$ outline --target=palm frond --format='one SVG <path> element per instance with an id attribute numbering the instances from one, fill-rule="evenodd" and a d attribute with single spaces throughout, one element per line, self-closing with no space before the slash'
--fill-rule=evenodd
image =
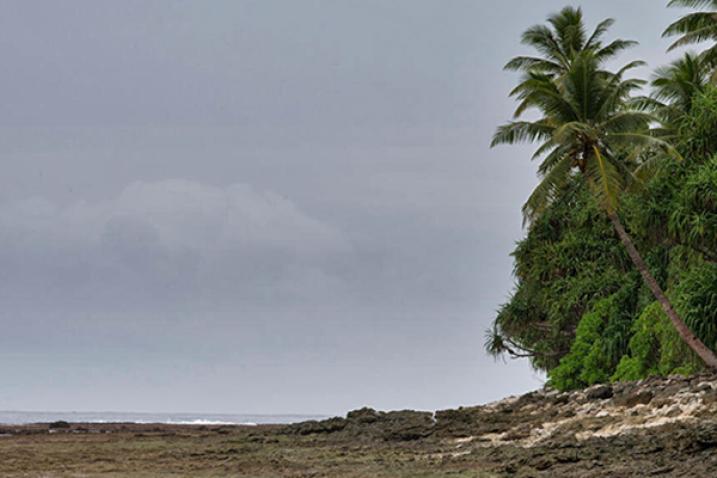
<path id="1" fill-rule="evenodd" d="M 569 146 L 561 145 L 552 150 L 542 161 L 538 168 L 538 172 L 541 177 L 546 175 L 549 171 L 553 169 L 558 162 L 564 157 L 569 157 L 574 158 L 574 152 Z"/>
<path id="2" fill-rule="evenodd" d="M 533 142 L 539 140 L 547 141 L 551 139 L 554 128 L 546 122 L 542 121 L 533 122 L 523 121 L 517 121 L 508 123 L 499 127 L 494 136 L 491 143 L 491 148 L 500 144 L 514 144 L 522 142 Z"/>
<path id="3" fill-rule="evenodd" d="M 636 96 L 638 97 L 633 97 L 626 101 L 626 106 L 631 109 L 637 111 L 655 111 L 666 106 L 665 103 L 661 102 L 656 98 L 648 96 Z"/>
<path id="4" fill-rule="evenodd" d="M 596 27 L 592 34 L 587 41 L 585 45 L 586 49 L 591 49 L 600 47 L 600 39 L 609 29 L 615 22 L 615 20 L 611 18 L 608 18 L 599 23 Z"/>
<path id="5" fill-rule="evenodd" d="M 564 155 L 555 163 L 548 173 L 544 175 L 540 183 L 534 190 L 523 207 L 524 224 L 532 221 L 537 217 L 554 201 L 565 184 L 569 181 L 573 167 L 573 162 L 570 156 Z"/>
<path id="6" fill-rule="evenodd" d="M 635 191 L 640 188 L 656 175 L 660 168 L 664 165 L 666 157 L 660 154 L 653 154 L 646 157 L 632 173 L 632 175 L 635 180 L 631 185 L 630 190 Z"/>
<path id="7" fill-rule="evenodd" d="M 523 56 L 519 56 L 510 60 L 504 67 L 505 70 L 510 71 L 530 71 L 547 72 L 549 73 L 561 71 L 561 65 L 553 61 L 537 57 Z"/>
<path id="8" fill-rule="evenodd" d="M 606 60 L 611 58 L 615 56 L 619 53 L 625 50 L 634 46 L 638 45 L 638 41 L 626 40 L 615 40 L 609 44 L 604 47 L 597 50 L 596 55 L 598 59 L 602 60 Z"/>
<path id="9" fill-rule="evenodd" d="M 613 132 L 606 136 L 605 140 L 611 147 L 624 147 L 639 148 L 643 150 L 649 149 L 662 152 L 672 159 L 679 161 L 683 160 L 682 156 L 672 144 L 662 139 L 649 134 L 633 132 L 620 132 L 622 133 Z"/>
<path id="10" fill-rule="evenodd" d="M 657 118 L 653 115 L 649 113 L 638 111 L 628 111 L 622 111 L 611 116 L 600 124 L 599 128 L 608 132 L 637 131 L 646 131 L 651 123 L 657 121 Z"/>
<path id="11" fill-rule="evenodd" d="M 587 162 L 586 173 L 596 195 L 603 206 L 610 212 L 617 211 L 620 191 L 622 191 L 624 182 L 623 177 L 615 166 L 600 150 L 597 146 L 593 146 L 593 150 Z"/>
<path id="12" fill-rule="evenodd" d="M 525 71 L 524 76 L 510 94 L 518 101 L 516 116 L 520 116 L 528 109 L 535 109 L 542 115 L 539 121 L 513 121 L 497 129 L 491 146 L 521 142 L 539 142 L 532 159 L 543 158 L 538 168 L 541 180 L 523 207 L 524 221 L 532 222 L 566 192 L 565 185 L 579 175 L 582 184 L 590 184 L 600 204 L 611 212 L 618 209 L 621 194 L 628 187 L 638 184 L 653 162 L 650 157 L 678 158 L 679 154 L 668 141 L 672 130 L 650 131 L 652 126 L 673 116 L 671 103 L 662 97 L 633 96 L 646 82 L 640 78 L 624 78 L 630 70 L 645 65 L 640 61 L 629 62 L 614 72 L 603 68 L 604 60 L 620 50 L 632 45 L 629 41 L 617 40 L 604 46 L 600 39 L 612 24 L 612 20 L 601 21 L 591 36 L 587 37 L 582 22 L 582 12 L 578 9 L 564 9 L 561 13 L 550 18 L 547 26 L 532 27 L 523 38 L 546 57 L 517 57 L 509 63 L 510 68 Z"/>
<path id="13" fill-rule="evenodd" d="M 717 8 L 717 0 L 672 0 L 668 3 L 668 7 L 698 8 L 702 8 L 708 6 L 715 8 Z"/>

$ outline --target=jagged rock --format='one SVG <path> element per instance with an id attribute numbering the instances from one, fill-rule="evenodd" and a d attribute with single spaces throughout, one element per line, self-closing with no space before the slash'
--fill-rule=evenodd
<path id="1" fill-rule="evenodd" d="M 472 459 L 494 464 L 492 470 L 500 476 L 568 477 L 651 476 L 717 476 L 717 375 L 691 378 L 651 378 L 637 382 L 594 386 L 586 390 L 562 393 L 546 390 L 481 406 L 439 411 L 434 414 L 413 411 L 381 412 L 368 408 L 350 412 L 346 417 L 295 425 L 293 434 L 332 434 L 327 440 L 362 444 L 394 442 L 396 447 L 428 447 L 435 451 L 435 460 L 439 463 Z M 408 445 L 401 442 L 409 440 L 419 441 Z"/>
<path id="2" fill-rule="evenodd" d="M 704 394 L 702 398 L 704 404 L 707 405 L 711 405 L 717 403 L 717 393 L 714 389 Z"/>
<path id="3" fill-rule="evenodd" d="M 346 426 L 346 420 L 342 418 L 337 417 L 319 421 L 313 420 L 299 423 L 290 426 L 292 432 L 300 435 L 304 435 L 326 433 L 334 433 L 343 430 Z"/>
<path id="4" fill-rule="evenodd" d="M 363 423 L 367 424 L 376 422 L 380 418 L 380 414 L 375 410 L 371 408 L 365 407 L 364 408 L 348 412 L 346 419 L 351 422 L 359 423 Z"/>
<path id="5" fill-rule="evenodd" d="M 613 388 L 608 385 L 599 385 L 590 388 L 586 390 L 586 398 L 590 400 L 600 400 L 612 398 L 614 394 Z"/>
<path id="6" fill-rule="evenodd" d="M 615 404 L 619 406 L 623 406 L 627 408 L 632 408 L 638 405 L 646 405 L 650 403 L 654 397 L 654 393 L 650 390 L 641 390 L 626 394 L 615 398 Z"/>
<path id="7" fill-rule="evenodd" d="M 704 449 L 711 448 L 717 448 L 717 423 L 704 423 L 700 424 L 695 433 L 695 437 L 696 441 L 700 447 Z"/>
<path id="8" fill-rule="evenodd" d="M 289 426 L 289 430 L 294 434 L 303 435 L 337 433 L 341 433 L 359 438 L 363 437 L 369 439 L 379 438 L 387 440 L 404 441 L 413 440 L 426 437 L 433 432 L 434 425 L 433 414 L 429 412 L 404 411 L 390 412 L 378 412 L 370 408 L 362 408 L 348 413 L 346 418 L 335 418 L 319 421 L 308 421 Z"/>
<path id="9" fill-rule="evenodd" d="M 569 401 L 569 394 L 565 393 L 557 395 L 556 396 L 552 398 L 551 403 L 554 405 L 563 405 L 568 403 Z"/>
<path id="10" fill-rule="evenodd" d="M 437 432 L 443 435 L 458 437 L 465 437 L 473 435 L 476 432 L 477 424 L 482 423 L 479 419 L 480 415 L 477 408 L 462 408 L 438 411 L 435 413 L 436 427 Z"/>
<path id="11" fill-rule="evenodd" d="M 401 411 L 399 412 L 390 412 L 383 415 L 378 422 L 382 437 L 387 440 L 409 441 L 414 440 L 428 436 L 433 432 L 434 422 L 432 413 L 428 412 Z"/>

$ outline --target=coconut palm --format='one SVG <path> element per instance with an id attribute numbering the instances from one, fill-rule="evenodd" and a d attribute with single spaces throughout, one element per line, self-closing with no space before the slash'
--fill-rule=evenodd
<path id="1" fill-rule="evenodd" d="M 661 287 L 650 271 L 621 222 L 618 213 L 620 198 L 624 191 L 640 182 L 640 171 L 650 171 L 650 165 L 665 155 L 680 157 L 675 149 L 666 142 L 654 136 L 648 127 L 657 118 L 649 113 L 632 107 L 631 94 L 645 82 L 623 77 L 629 70 L 643 63 L 631 62 L 616 73 L 610 73 L 601 69 L 601 59 L 593 50 L 585 50 L 575 55 L 569 67 L 558 81 L 551 75 L 538 71 L 530 71 L 516 93 L 523 109 L 532 108 L 540 112 L 542 117 L 533 121 L 514 121 L 499 127 L 491 145 L 512 144 L 524 141 L 540 143 L 534 157 L 543 157 L 539 169 L 542 179 L 525 204 L 523 211 L 527 221 L 533 220 L 542 214 L 551 204 L 560 199 L 562 190 L 572 179 L 577 178 L 592 191 L 607 214 L 635 266 L 684 341 L 700 356 L 709 367 L 717 368 L 717 357 L 692 333 L 672 306 Z"/>
<path id="2" fill-rule="evenodd" d="M 709 83 L 709 70 L 705 63 L 695 54 L 687 53 L 681 58 L 666 66 L 658 68 L 655 72 L 652 83 L 653 91 L 653 97 L 685 112 L 689 112 L 692 107 L 692 101 L 698 94 L 703 92 Z"/>
<path id="3" fill-rule="evenodd" d="M 637 100 L 645 109 L 652 110 L 659 118 L 662 126 L 660 130 L 662 139 L 670 139 L 674 138 L 681 122 L 692 110 L 693 101 L 700 94 L 704 92 L 709 84 L 711 67 L 698 55 L 687 53 L 681 58 L 666 66 L 661 67 L 656 70 L 651 83 L 653 90 L 652 96 Z"/>
<path id="4" fill-rule="evenodd" d="M 717 0 L 671 0 L 667 6 L 676 7 L 698 8 L 709 7 L 710 11 L 704 11 L 696 12 L 686 15 L 670 25 L 663 34 L 663 36 L 680 36 L 670 47 L 671 50 L 687 45 L 711 41 L 717 42 Z M 717 43 L 703 53 L 703 57 L 706 62 L 713 67 L 717 66 Z"/>
<path id="5" fill-rule="evenodd" d="M 588 37 L 583 15 L 581 8 L 565 7 L 560 12 L 550 15 L 547 20 L 548 25 L 535 25 L 524 32 L 522 36 L 522 43 L 533 48 L 537 52 L 537 56 L 518 56 L 512 59 L 503 68 L 510 71 L 521 71 L 525 73 L 539 73 L 543 75 L 558 78 L 570 69 L 574 59 L 583 51 L 592 51 L 597 61 L 601 62 L 610 59 L 622 51 L 638 43 L 633 41 L 618 39 L 606 44 L 602 41 L 603 36 L 614 23 L 614 19 L 606 19 L 599 23 Z M 529 105 L 521 104 L 515 112 L 517 118 Z M 514 94 L 518 92 L 523 85 L 516 87 Z"/>
<path id="6" fill-rule="evenodd" d="M 602 44 L 602 37 L 614 22 L 613 18 L 600 22 L 591 35 L 587 35 L 583 19 L 583 14 L 581 8 L 565 7 L 558 13 L 549 16 L 547 20 L 550 26 L 542 25 L 533 26 L 524 32 L 522 36 L 522 43 L 536 49 L 540 56 L 519 56 L 514 58 L 504 66 L 508 70 L 523 71 L 539 71 L 549 74 L 560 74 L 569 68 L 573 58 L 579 53 L 586 50 L 593 50 L 597 58 L 603 60 L 609 59 L 624 49 L 637 44 L 633 41 L 616 40 L 606 45 Z"/>

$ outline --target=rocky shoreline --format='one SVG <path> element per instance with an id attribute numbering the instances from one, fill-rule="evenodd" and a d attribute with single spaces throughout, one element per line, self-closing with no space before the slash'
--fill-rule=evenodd
<path id="1" fill-rule="evenodd" d="M 366 408 L 348 413 L 347 417 L 293 424 L 257 427 L 116 424 L 45 424 L 17 427 L 0 427 L 0 476 L 86 477 L 103 476 L 228 476 L 262 478 L 289 477 L 449 477 L 468 478 L 523 477 L 717 477 L 717 376 L 654 378 L 639 382 L 597 386 L 568 394 L 546 389 L 486 405 L 434 412 L 401 411 L 381 412 Z"/>
<path id="2" fill-rule="evenodd" d="M 578 392 L 562 393 L 546 389 L 482 406 L 428 413 L 408 411 L 383 413 L 368 409 L 350 412 L 347 417 L 297 424 L 289 428 L 295 433 L 345 435 L 354 439 L 413 440 L 433 441 L 445 445 L 454 445 L 436 455 L 442 458 L 465 459 L 482 463 L 486 469 L 504 476 L 673 476 L 708 477 L 717 476 L 717 375 L 691 377 L 652 378 L 638 382 L 595 386 Z"/>

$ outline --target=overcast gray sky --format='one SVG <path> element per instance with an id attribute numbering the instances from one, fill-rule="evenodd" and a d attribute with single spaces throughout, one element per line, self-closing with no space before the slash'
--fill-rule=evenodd
<path id="1" fill-rule="evenodd" d="M 496 363 L 481 350 L 485 331 L 512 287 L 510 250 L 522 234 L 520 208 L 537 179 L 526 148 L 488 149 L 494 126 L 510 117 L 513 105 L 506 95 L 516 78 L 500 69 L 511 56 L 526 51 L 519 43 L 519 33 L 567 3 L 553 0 L 372 0 L 54 1 L 0 1 L 0 55 L 2 59 L 0 125 L 0 409 L 233 412 L 242 413 L 341 413 L 358 406 L 435 409 L 483 402 L 542 386 L 541 377 L 524 362 Z M 572 3 L 584 7 L 591 26 L 608 15 L 619 19 L 611 34 L 641 41 L 623 60 L 643 58 L 654 68 L 667 60 L 661 30 L 680 13 L 655 0 L 591 0 Z"/>

